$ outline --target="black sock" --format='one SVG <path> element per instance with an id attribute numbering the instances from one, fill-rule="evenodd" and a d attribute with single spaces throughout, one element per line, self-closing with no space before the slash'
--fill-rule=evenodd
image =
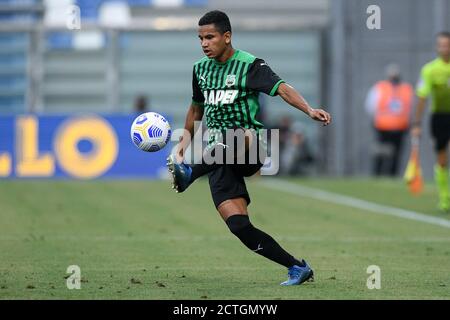
<path id="1" fill-rule="evenodd" d="M 231 232 L 236 236 L 251 250 L 263 256 L 288 268 L 292 267 L 294 265 L 304 266 L 304 263 L 299 261 L 283 249 L 271 236 L 256 228 L 252 225 L 247 215 L 238 214 L 229 217 L 226 222 Z"/>

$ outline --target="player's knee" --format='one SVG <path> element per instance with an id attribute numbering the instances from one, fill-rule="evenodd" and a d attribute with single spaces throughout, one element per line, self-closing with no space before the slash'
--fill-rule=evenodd
<path id="1" fill-rule="evenodd" d="M 226 221 L 226 223 L 231 232 L 235 235 L 239 234 L 251 225 L 248 215 L 238 214 L 237 215 L 233 215 L 229 217 Z"/>

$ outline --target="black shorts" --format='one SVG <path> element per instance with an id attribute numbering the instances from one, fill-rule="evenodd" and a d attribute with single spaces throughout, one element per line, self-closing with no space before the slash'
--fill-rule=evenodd
<path id="1" fill-rule="evenodd" d="M 226 200 L 243 197 L 247 202 L 247 206 L 251 202 L 249 194 L 247 190 L 244 178 L 254 175 L 264 164 L 258 163 L 256 164 L 237 164 L 231 165 L 225 164 L 208 174 L 210 188 L 214 204 L 216 208 L 223 202 Z"/>
<path id="2" fill-rule="evenodd" d="M 249 194 L 247 190 L 244 178 L 249 177 L 257 173 L 264 164 L 264 162 L 266 155 L 266 145 L 263 143 L 258 143 L 256 144 L 252 144 L 252 151 L 257 153 L 256 157 L 254 152 L 252 157 L 249 156 L 249 149 L 247 152 L 243 152 L 239 162 L 235 158 L 235 162 L 231 164 L 227 164 L 223 161 L 224 164 L 220 165 L 217 169 L 208 173 L 209 183 L 214 204 L 216 208 L 224 201 L 241 197 L 247 200 L 247 206 L 251 202 Z M 261 141 L 255 134 L 253 137 L 253 141 Z M 226 145 L 228 143 L 224 141 Z"/>
<path id="3" fill-rule="evenodd" d="M 434 141 L 435 151 L 442 151 L 446 149 L 450 141 L 450 114 L 446 113 L 436 113 L 431 115 L 431 134 Z"/>

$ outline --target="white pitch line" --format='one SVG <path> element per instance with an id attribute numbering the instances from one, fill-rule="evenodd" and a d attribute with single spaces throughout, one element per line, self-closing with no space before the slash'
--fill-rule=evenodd
<path id="1" fill-rule="evenodd" d="M 356 198 L 314 188 L 303 186 L 289 182 L 273 178 L 272 178 L 260 183 L 266 187 L 299 196 L 302 196 L 337 204 L 373 212 L 374 213 L 394 216 L 406 219 L 423 222 L 448 228 L 450 228 L 450 220 L 437 217 L 434 217 L 417 212 L 378 204 Z"/>

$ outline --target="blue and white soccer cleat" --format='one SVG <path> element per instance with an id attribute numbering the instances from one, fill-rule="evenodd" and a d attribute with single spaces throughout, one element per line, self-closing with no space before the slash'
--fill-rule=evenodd
<path id="1" fill-rule="evenodd" d="M 292 267 L 288 269 L 288 280 L 285 281 L 281 283 L 282 286 L 299 285 L 306 281 L 313 281 L 314 279 L 314 272 L 306 262 L 307 261 L 303 260 L 301 261 L 306 265 L 303 267 L 295 265 Z"/>
<path id="2" fill-rule="evenodd" d="M 191 174 L 193 169 L 187 165 L 183 163 L 177 163 L 175 155 L 171 154 L 167 159 L 167 164 L 169 172 L 172 174 L 172 181 L 173 179 L 172 187 L 178 193 L 185 191 L 190 184 Z"/>

